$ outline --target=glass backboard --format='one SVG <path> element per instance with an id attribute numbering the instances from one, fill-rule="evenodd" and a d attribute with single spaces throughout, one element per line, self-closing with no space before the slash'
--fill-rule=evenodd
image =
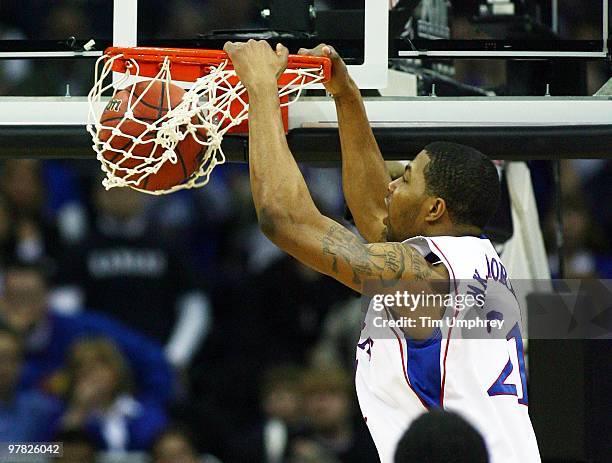
<path id="1" fill-rule="evenodd" d="M 0 2 L 0 65 L 1 89 L 4 95 L 19 95 L 64 96 L 67 83 L 71 86 L 71 95 L 85 95 L 86 84 L 90 83 L 93 70 L 94 59 L 108 46 L 155 46 L 221 49 L 226 40 L 239 40 L 247 38 L 267 38 L 271 41 L 282 41 L 294 52 L 303 47 L 313 47 L 321 42 L 328 42 L 337 47 L 351 67 L 351 72 L 361 88 L 385 87 L 388 50 L 387 24 L 388 20 L 388 5 L 378 0 L 235 0 L 229 9 L 225 0 L 107 0 L 77 1 L 26 0 Z M 40 75 L 58 77 L 37 84 L 32 81 Z M 92 39 L 96 42 L 90 49 L 86 44 Z M 54 61 L 56 57 L 74 61 Z"/>
<path id="2" fill-rule="evenodd" d="M 416 57 L 543 58 L 605 58 L 607 54 L 609 2 L 605 0 L 446 0 L 398 0 L 391 20 L 393 45 L 391 56 L 403 58 Z"/>

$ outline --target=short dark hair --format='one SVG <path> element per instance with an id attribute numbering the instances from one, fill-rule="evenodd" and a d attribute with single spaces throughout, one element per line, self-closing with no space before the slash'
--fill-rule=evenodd
<path id="1" fill-rule="evenodd" d="M 424 147 L 430 160 L 424 172 L 426 183 L 426 190 L 428 194 L 438 196 L 445 200 L 451 220 L 457 224 L 476 226 L 481 229 L 486 225 L 496 212 L 500 201 L 500 182 L 496 167 L 489 158 L 476 149 L 464 145 L 447 142 L 435 142 Z"/>
<path id="2" fill-rule="evenodd" d="M 441 410 L 434 410 L 422 415 L 413 422 L 401 438 L 397 446 L 394 459 L 395 463 L 419 463 L 423 462 L 436 463 L 448 462 L 463 463 L 488 463 L 489 459 L 486 445 L 482 436 L 473 426 L 460 416 L 454 413 Z"/>

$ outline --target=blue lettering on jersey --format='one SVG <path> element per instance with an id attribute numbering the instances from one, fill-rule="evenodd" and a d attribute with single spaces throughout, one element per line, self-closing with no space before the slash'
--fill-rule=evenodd
<path id="1" fill-rule="evenodd" d="M 488 256 L 485 256 L 486 260 L 487 270 L 487 279 L 491 279 L 501 284 L 507 288 L 514 296 L 516 299 L 516 295 L 508 276 L 507 270 L 504 265 L 495 258 L 491 258 L 490 261 Z"/>
<path id="2" fill-rule="evenodd" d="M 482 277 L 478 269 L 474 270 L 473 278 L 475 284 L 468 285 L 468 289 L 467 294 L 471 295 L 475 297 L 485 295 L 490 280 L 500 283 L 512 293 L 516 299 L 516 294 L 508 277 L 508 273 L 504 265 L 494 257 L 490 258 L 485 254 L 487 272 L 486 276 Z M 503 320 L 503 314 L 496 311 L 491 311 L 486 314 L 487 320 Z M 489 334 L 491 330 L 490 325 L 487 329 Z"/>
<path id="3" fill-rule="evenodd" d="M 374 342 L 370 336 L 362 342 L 357 344 L 358 348 L 359 348 L 363 350 L 368 354 L 369 360 L 371 360 L 371 351 L 374 344 Z"/>
<path id="4" fill-rule="evenodd" d="M 474 279 L 479 286 L 468 285 L 468 294 L 476 297 L 479 295 L 484 295 L 486 291 L 488 283 L 487 279 L 480 276 L 478 269 L 475 269 L 473 277 Z"/>

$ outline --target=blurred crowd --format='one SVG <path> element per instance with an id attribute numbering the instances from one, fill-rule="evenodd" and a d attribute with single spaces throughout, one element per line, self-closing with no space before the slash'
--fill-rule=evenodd
<path id="1" fill-rule="evenodd" d="M 356 407 L 351 374 L 355 343 L 361 324 L 360 300 L 351 291 L 284 255 L 263 237 L 256 224 L 246 166 L 229 165 L 217 170 L 208 188 L 161 197 L 150 197 L 126 188 L 104 191 L 96 162 L 10 160 L 0 163 L 0 266 L 1 272 L 0 329 L 0 441 L 73 441 L 76 452 L 144 453 L 161 462 L 198 461 L 194 455 L 204 455 L 204 461 L 300 462 L 304 461 L 363 462 L 375 460 L 375 450 Z M 340 219 L 344 211 L 338 170 L 308 167 L 305 171 L 321 210 Z M 70 461 L 91 461 L 91 457 L 76 458 Z"/>
<path id="2" fill-rule="evenodd" d="M 358 409 L 352 383 L 354 349 L 363 315 L 360 299 L 342 285 L 307 268 L 280 252 L 260 233 L 255 218 L 246 166 L 228 165 L 218 168 L 207 188 L 154 198 L 128 189 L 103 190 L 96 162 L 13 160 L 1 162 L 0 168 L 0 442 L 60 440 L 69 444 L 66 462 L 89 462 L 95 452 L 118 457 L 128 452 L 150 456 L 155 462 L 370 462 L 377 456 Z M 566 161 L 563 168 L 566 277 L 612 277 L 612 254 L 605 236 L 612 233 L 612 216 L 603 205 L 612 200 L 611 161 Z M 338 168 L 303 167 L 315 200 L 324 213 L 343 221 L 344 209 Z M 551 163 L 535 162 L 531 164 L 545 238 L 554 237 Z M 555 247 L 551 242 L 551 269 L 556 270 Z"/>
<path id="3" fill-rule="evenodd" d="M 236 462 L 355 463 L 376 461 L 376 452 L 358 410 L 352 384 L 354 349 L 362 319 L 361 299 L 338 283 L 307 268 L 280 252 L 260 233 L 255 218 L 246 166 L 229 165 L 218 168 L 207 188 L 154 198 L 126 189 L 103 190 L 97 164 L 92 161 L 55 161 L 9 160 L 0 165 L 0 442 L 64 441 L 64 463 L 94 462 L 94 454 L 118 462 L 127 453 L 157 463 Z M 608 237 L 612 234 L 611 160 L 563 162 L 566 277 L 612 277 L 612 254 Z M 0 3 L 0 39 L 110 35 L 112 15 L 106 1 L 43 2 L 22 0 Z M 214 28 L 260 26 L 256 1 L 236 0 L 245 16 L 232 15 L 221 1 L 178 0 L 171 2 L 154 1 L 156 14 L 138 33 L 159 36 L 193 36 L 214 24 Z M 63 94 L 65 83 L 70 83 L 73 94 L 84 94 L 91 79 L 91 67 L 70 60 L 41 62 L 5 61 L 0 69 L 0 94 Z M 316 203 L 325 214 L 343 221 L 344 211 L 339 169 L 303 167 Z M 533 162 L 531 166 L 545 238 L 555 237 L 551 163 Z M 548 243 L 552 272 L 558 272 L 555 242 Z M 346 6 L 349 2 L 329 2 L 326 6 Z"/>

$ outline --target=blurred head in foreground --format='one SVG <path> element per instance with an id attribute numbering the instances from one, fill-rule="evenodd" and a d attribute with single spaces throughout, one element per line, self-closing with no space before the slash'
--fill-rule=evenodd
<path id="1" fill-rule="evenodd" d="M 454 413 L 443 411 L 433 411 L 422 415 L 412 423 L 398 443 L 395 456 L 395 463 L 445 463 L 449 462 L 460 463 L 488 463 L 489 459 L 487 449 L 483 438 L 475 428 L 460 416 Z"/>

